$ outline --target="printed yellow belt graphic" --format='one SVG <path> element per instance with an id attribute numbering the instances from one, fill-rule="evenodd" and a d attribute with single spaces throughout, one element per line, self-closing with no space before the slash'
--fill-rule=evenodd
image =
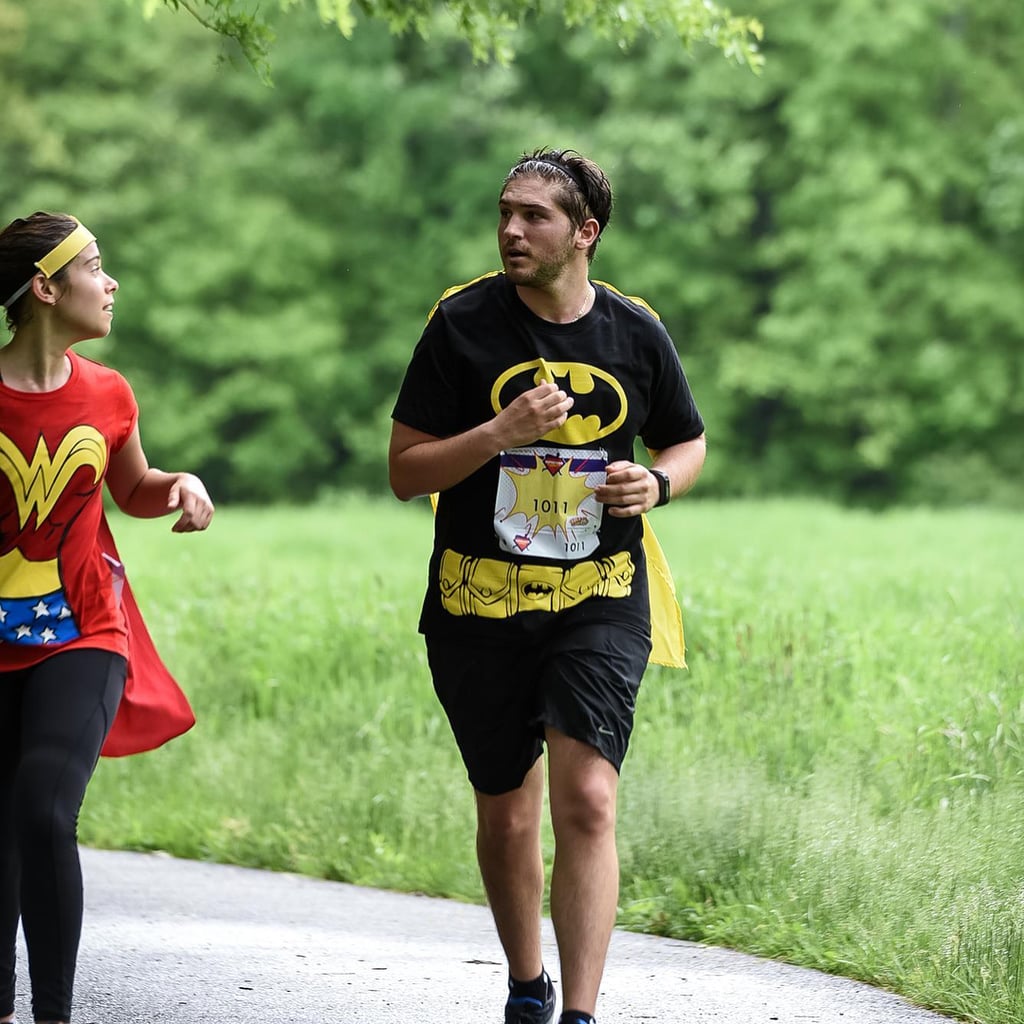
<path id="1" fill-rule="evenodd" d="M 583 562 L 564 568 L 466 556 L 447 548 L 441 556 L 439 580 L 443 608 L 452 615 L 504 619 L 521 612 L 536 611 L 559 612 L 594 596 L 620 598 L 630 595 L 635 566 L 628 552 L 620 552 L 611 557 Z"/>
<path id="2" fill-rule="evenodd" d="M 43 561 L 29 561 L 16 549 L 0 556 L 0 600 L 7 598 L 25 599 L 50 594 L 61 588 L 58 562 L 56 558 Z"/>

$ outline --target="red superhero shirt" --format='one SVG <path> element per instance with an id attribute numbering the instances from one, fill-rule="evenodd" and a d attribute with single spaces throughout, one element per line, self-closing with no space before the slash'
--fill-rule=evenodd
<path id="1" fill-rule="evenodd" d="M 128 382 L 117 372 L 69 351 L 71 375 L 60 389 L 43 393 L 20 392 L 0 384 L 0 672 L 32 666 L 58 650 L 86 647 L 104 649 L 128 656 L 127 630 L 120 605 L 122 576 L 111 544 L 102 540 L 103 486 L 110 459 L 126 443 L 135 426 L 139 409 Z"/>

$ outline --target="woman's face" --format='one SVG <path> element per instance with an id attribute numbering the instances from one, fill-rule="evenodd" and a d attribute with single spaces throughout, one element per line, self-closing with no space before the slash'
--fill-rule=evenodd
<path id="1" fill-rule="evenodd" d="M 103 337 L 110 333 L 113 316 L 114 293 L 118 290 L 118 282 L 103 270 L 99 249 L 96 242 L 91 242 L 69 265 L 65 276 L 57 285 L 59 295 L 54 307 L 59 317 L 80 340 Z"/>

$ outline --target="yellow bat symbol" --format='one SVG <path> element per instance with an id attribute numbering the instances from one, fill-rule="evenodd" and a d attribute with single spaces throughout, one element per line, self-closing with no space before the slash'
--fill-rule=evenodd
<path id="1" fill-rule="evenodd" d="M 628 403 L 624 390 L 615 377 L 604 370 L 589 364 L 572 362 L 548 362 L 543 357 L 513 366 L 500 375 L 492 387 L 491 404 L 496 414 L 503 409 L 502 391 L 511 381 L 523 374 L 532 374 L 533 387 L 545 382 L 556 383 L 576 400 L 574 408 L 564 424 L 546 434 L 541 440 L 554 444 L 583 445 L 590 444 L 614 432 L 625 422 L 628 408 Z M 603 423 L 600 415 L 587 413 L 584 403 L 595 391 L 599 383 L 612 390 L 617 399 L 617 412 L 609 422 Z"/>

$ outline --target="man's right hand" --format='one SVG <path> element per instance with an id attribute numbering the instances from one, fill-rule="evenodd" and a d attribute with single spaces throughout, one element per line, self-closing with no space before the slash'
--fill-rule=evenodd
<path id="1" fill-rule="evenodd" d="M 445 490 L 461 482 L 503 450 L 533 443 L 549 432 L 563 425 L 574 401 L 552 382 L 544 382 L 519 396 L 494 417 L 462 433 L 441 438 L 394 421 L 389 452 L 389 477 L 394 494 L 401 500 Z"/>
<path id="2" fill-rule="evenodd" d="M 544 382 L 521 394 L 495 417 L 494 424 L 505 448 L 513 448 L 535 442 L 549 432 L 563 425 L 575 400 L 557 387 L 556 383 Z"/>

